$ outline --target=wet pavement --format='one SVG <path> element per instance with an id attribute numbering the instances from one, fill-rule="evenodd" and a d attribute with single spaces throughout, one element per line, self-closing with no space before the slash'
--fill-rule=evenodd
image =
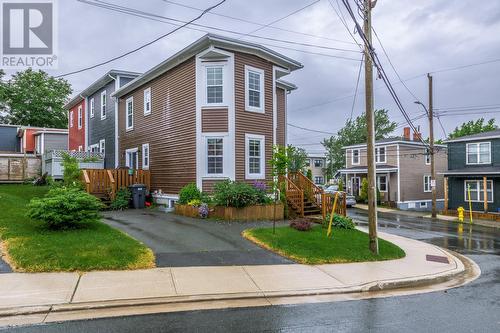
<path id="1" fill-rule="evenodd" d="M 478 226 L 459 225 L 453 222 L 433 221 L 426 219 L 388 214 L 380 214 L 380 230 L 420 240 L 448 248 L 468 256 L 480 266 L 482 274 L 478 279 L 462 287 L 424 294 L 362 300 L 324 303 L 290 305 L 269 307 L 239 308 L 144 315 L 68 322 L 17 328 L 8 330 L 14 332 L 187 332 L 195 331 L 210 332 L 362 332 L 500 332 L 500 230 Z M 366 212 L 351 209 L 349 214 L 366 224 Z"/>
<path id="2" fill-rule="evenodd" d="M 289 264 L 294 262 L 259 247 L 253 243 L 241 237 L 241 232 L 246 229 L 257 227 L 272 226 L 271 222 L 234 222 L 194 219 L 163 212 L 150 210 L 128 210 L 126 211 L 106 212 L 104 222 L 125 232 L 150 247 L 155 254 L 157 267 L 215 266 L 240 265 L 256 265 Z M 283 221 L 276 225 L 285 225 Z"/>
<path id="3" fill-rule="evenodd" d="M 1 257 L 0 258 L 0 274 L 3 273 L 11 273 L 12 271 L 9 265 L 4 261 L 3 261 Z"/>

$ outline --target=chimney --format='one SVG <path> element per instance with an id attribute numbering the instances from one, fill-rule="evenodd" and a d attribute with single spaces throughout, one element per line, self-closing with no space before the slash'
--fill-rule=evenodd
<path id="1" fill-rule="evenodd" d="M 409 141 L 410 141 L 410 127 L 404 127 L 403 139 Z"/>
<path id="2" fill-rule="evenodd" d="M 419 132 L 414 132 L 413 135 L 413 141 L 420 141 L 421 139 L 421 133 Z"/>

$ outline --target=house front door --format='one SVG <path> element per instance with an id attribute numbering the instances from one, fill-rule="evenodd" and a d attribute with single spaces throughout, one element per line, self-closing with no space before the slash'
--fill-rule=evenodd
<path id="1" fill-rule="evenodd" d="M 360 185 L 360 177 L 352 177 L 351 180 L 351 189 L 352 195 L 357 196 L 359 195 Z"/>

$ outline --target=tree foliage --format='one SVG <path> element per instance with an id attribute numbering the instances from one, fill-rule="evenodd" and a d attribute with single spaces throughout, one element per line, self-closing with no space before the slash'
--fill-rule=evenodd
<path id="1" fill-rule="evenodd" d="M 489 120 L 485 123 L 484 118 L 480 118 L 475 121 L 473 120 L 464 123 L 460 126 L 455 128 L 455 130 L 448 135 L 448 139 L 452 139 L 469 135 L 496 130 L 498 128 L 495 123 L 495 119 L 493 118 Z"/>
<path id="2" fill-rule="evenodd" d="M 61 78 L 57 79 L 40 70 L 36 72 L 30 68 L 24 71 L 15 73 L 8 81 L 0 83 L 0 114 L 3 122 L 20 125 L 26 125 L 53 128 L 67 128 L 67 112 L 63 107 L 68 97 L 72 91 L 71 86 L 66 80 Z M 0 72 L 0 79 L 4 73 Z"/>
<path id="3" fill-rule="evenodd" d="M 288 163 L 288 171 L 292 172 L 296 172 L 303 171 L 306 166 L 306 163 L 308 158 L 307 153 L 305 149 L 296 147 L 291 145 L 288 145 L 287 149 Z"/>
<path id="4" fill-rule="evenodd" d="M 322 141 L 322 143 L 327 152 L 327 164 L 326 173 L 328 178 L 332 178 L 335 172 L 344 166 L 345 160 L 345 152 L 341 147 L 354 144 L 365 143 L 367 140 L 367 128 L 365 115 L 363 114 L 352 120 L 348 119 L 343 128 L 338 131 L 336 135 Z M 385 138 L 392 132 L 394 131 L 397 125 L 395 122 L 390 121 L 388 111 L 384 109 L 379 110 L 375 110 L 375 139 L 377 140 Z"/>

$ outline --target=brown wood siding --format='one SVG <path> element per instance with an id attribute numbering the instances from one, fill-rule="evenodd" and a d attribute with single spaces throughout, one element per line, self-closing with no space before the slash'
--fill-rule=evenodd
<path id="1" fill-rule="evenodd" d="M 276 88 L 277 118 L 276 143 L 279 145 L 286 145 L 286 93 L 284 89 Z"/>
<path id="2" fill-rule="evenodd" d="M 202 109 L 202 132 L 228 132 L 228 111 L 226 107 L 222 109 Z"/>
<path id="3" fill-rule="evenodd" d="M 190 59 L 124 96 L 119 100 L 119 127 L 120 143 L 119 148 L 120 166 L 125 166 L 125 149 L 139 147 L 139 168 L 142 164 L 142 144 L 149 143 L 150 151 L 151 187 L 154 190 L 160 189 L 166 193 L 178 193 L 183 186 L 192 182 L 196 182 L 196 118 L 195 63 L 194 57 Z M 125 102 L 131 95 L 134 99 L 134 128 L 130 131 L 125 131 Z M 151 86 L 151 93 L 152 113 L 144 116 L 143 107 L 143 91 Z"/>
<path id="4" fill-rule="evenodd" d="M 267 181 L 271 181 L 272 177 L 271 172 L 271 167 L 269 161 L 272 156 L 273 132 L 273 77 L 272 73 L 273 67 L 272 63 L 253 55 L 244 54 L 235 52 L 235 141 L 235 158 L 236 180 L 241 181 L 245 181 L 245 134 L 265 135 L 265 156 L 266 160 L 265 167 Z M 245 110 L 245 65 L 247 65 L 264 70 L 264 89 L 265 93 L 264 109 L 264 113 L 249 112 Z"/>
<path id="5" fill-rule="evenodd" d="M 222 182 L 223 180 L 205 179 L 204 180 L 203 178 L 202 183 L 203 192 L 207 192 L 209 193 L 213 192 L 214 187 L 218 182 Z"/>

